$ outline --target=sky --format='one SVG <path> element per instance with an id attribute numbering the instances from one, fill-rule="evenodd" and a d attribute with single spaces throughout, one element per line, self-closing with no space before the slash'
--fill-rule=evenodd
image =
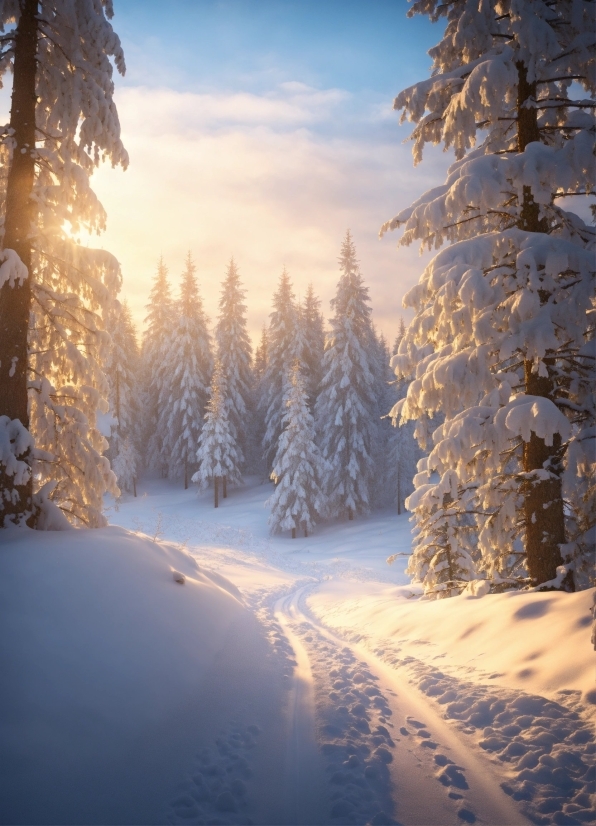
<path id="1" fill-rule="evenodd" d="M 428 255 L 419 258 L 418 248 L 397 248 L 397 233 L 378 239 L 379 226 L 421 194 L 443 180 L 449 159 L 439 149 L 427 151 L 424 163 L 414 169 L 409 145 L 403 143 L 411 130 L 392 109 L 392 99 L 401 89 L 429 75 L 430 61 L 426 51 L 440 39 L 443 29 L 423 18 L 408 19 L 406 0 L 167 0 L 116 0 L 112 23 L 123 44 L 127 65 L 125 78 L 116 76 L 116 100 L 130 164 L 126 171 L 102 167 L 94 175 L 93 186 L 108 214 L 108 230 L 95 242 L 117 255 L 123 270 L 123 292 L 140 327 L 158 258 L 163 255 L 176 293 L 186 253 L 192 252 L 207 313 L 215 321 L 220 287 L 230 257 L 234 256 L 246 289 L 249 327 L 255 341 L 271 309 L 271 299 L 283 267 L 287 267 L 297 295 L 302 296 L 311 280 L 328 316 L 339 273 L 337 259 L 346 229 L 352 231 L 365 282 L 369 285 L 374 321 L 391 341 L 397 331 L 404 295 L 417 281 Z"/>

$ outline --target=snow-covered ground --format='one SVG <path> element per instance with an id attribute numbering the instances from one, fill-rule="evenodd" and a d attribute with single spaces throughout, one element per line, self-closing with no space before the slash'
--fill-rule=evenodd
<path id="1" fill-rule="evenodd" d="M 0 609 L 5 630 L 1 644 L 0 812 L 2 823 L 74 823 L 451 824 L 594 823 L 594 711 L 596 705 L 589 635 L 592 594 L 516 593 L 427 603 L 411 597 L 403 557 L 388 567 L 386 557 L 410 549 L 409 517 L 388 513 L 321 527 L 310 538 L 269 537 L 264 503 L 272 488 L 253 479 L 213 509 L 211 496 L 153 480 L 141 485 L 138 497 L 110 507 L 110 528 L 97 531 L 56 533 L 10 532 L 0 536 Z M 185 584 L 175 582 L 174 571 L 186 575 Z"/>

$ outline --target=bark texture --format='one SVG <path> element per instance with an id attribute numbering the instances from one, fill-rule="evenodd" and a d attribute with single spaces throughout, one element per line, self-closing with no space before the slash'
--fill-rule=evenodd
<path id="1" fill-rule="evenodd" d="M 35 222 L 35 207 L 32 197 L 35 173 L 34 153 L 36 133 L 36 76 L 37 70 L 38 0 L 22 0 L 19 22 L 15 33 L 14 50 L 14 71 L 10 118 L 10 126 L 13 131 L 14 148 L 7 178 L 4 248 L 15 250 L 30 275 L 23 283 L 12 286 L 7 281 L 0 290 L 0 415 L 19 420 L 28 430 L 29 424 L 27 378 L 28 356 L 28 335 L 31 300 L 32 235 Z M 0 467 L 0 488 L 19 494 L 4 502 L 4 515 L 21 516 L 32 511 L 32 477 L 26 485 L 16 486 L 12 477 L 4 474 Z M 29 461 L 27 454 L 18 458 Z"/>
<path id="2" fill-rule="evenodd" d="M 565 531 L 560 459 L 561 438 L 556 434 L 550 447 L 532 431 L 530 441 L 523 444 L 523 469 L 526 474 L 543 469 L 549 471 L 549 479 L 530 479 L 524 483 L 524 519 L 525 523 L 527 567 L 533 586 L 556 578 L 556 568 L 563 563 L 560 546 L 565 540 Z M 517 103 L 518 125 L 518 151 L 523 152 L 529 143 L 541 140 L 537 119 L 537 110 L 524 105 L 528 100 L 536 97 L 536 83 L 528 83 L 526 65 L 518 62 L 518 92 Z M 555 358 L 545 358 L 544 362 L 550 374 L 544 378 L 533 371 L 533 362 L 528 360 L 524 362 L 525 388 L 527 394 L 544 397 L 554 401 L 556 388 L 552 376 Z M 524 187 L 519 226 L 526 232 L 545 233 L 549 230 L 546 220 L 540 217 L 539 205 L 535 203 L 529 187 Z M 539 295 L 542 303 L 549 301 L 549 294 L 543 290 Z M 567 577 L 565 587 L 573 589 L 572 577 Z"/>

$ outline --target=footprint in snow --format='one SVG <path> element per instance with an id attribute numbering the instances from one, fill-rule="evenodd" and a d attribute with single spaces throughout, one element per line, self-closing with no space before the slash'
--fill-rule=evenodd
<path id="1" fill-rule="evenodd" d="M 252 775 L 249 761 L 250 751 L 256 743 L 260 730 L 257 725 L 252 724 L 242 728 L 234 727 L 217 738 L 213 747 L 204 749 L 197 754 L 196 765 L 189 779 L 184 783 L 185 791 L 171 802 L 169 822 L 173 824 L 190 823 L 198 824 L 217 823 L 223 826 L 239 824 L 248 824 L 252 822 L 246 815 L 248 803 L 248 782 Z"/>

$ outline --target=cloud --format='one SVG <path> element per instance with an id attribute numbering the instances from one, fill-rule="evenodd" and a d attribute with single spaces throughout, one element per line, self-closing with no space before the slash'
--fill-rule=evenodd
<path id="1" fill-rule="evenodd" d="M 216 317 L 220 283 L 230 256 L 235 257 L 248 293 L 249 324 L 255 338 L 271 309 L 271 297 L 284 264 L 288 268 L 297 292 L 303 295 L 310 280 L 323 301 L 326 316 L 338 277 L 337 258 L 345 230 L 352 229 L 364 276 L 370 288 L 374 318 L 380 328 L 392 338 L 397 328 L 403 294 L 417 281 L 423 264 L 413 249 L 396 250 L 396 238 L 377 239 L 380 225 L 444 175 L 445 160 L 437 155 L 415 171 L 408 151 L 391 132 L 389 141 L 385 125 L 376 129 L 372 120 L 367 137 L 343 137 L 349 135 L 344 108 L 350 97 L 339 89 L 317 90 L 299 83 L 287 83 L 264 95 L 227 93 L 203 95 L 162 88 L 129 87 L 119 91 L 117 101 L 131 163 L 127 172 L 102 168 L 95 174 L 94 187 L 108 212 L 108 229 L 100 242 L 121 260 L 125 283 L 124 294 L 140 322 L 157 260 L 162 253 L 176 284 L 188 249 L 194 254 L 207 311 Z M 318 124 L 334 119 L 334 131 L 318 129 Z"/>

